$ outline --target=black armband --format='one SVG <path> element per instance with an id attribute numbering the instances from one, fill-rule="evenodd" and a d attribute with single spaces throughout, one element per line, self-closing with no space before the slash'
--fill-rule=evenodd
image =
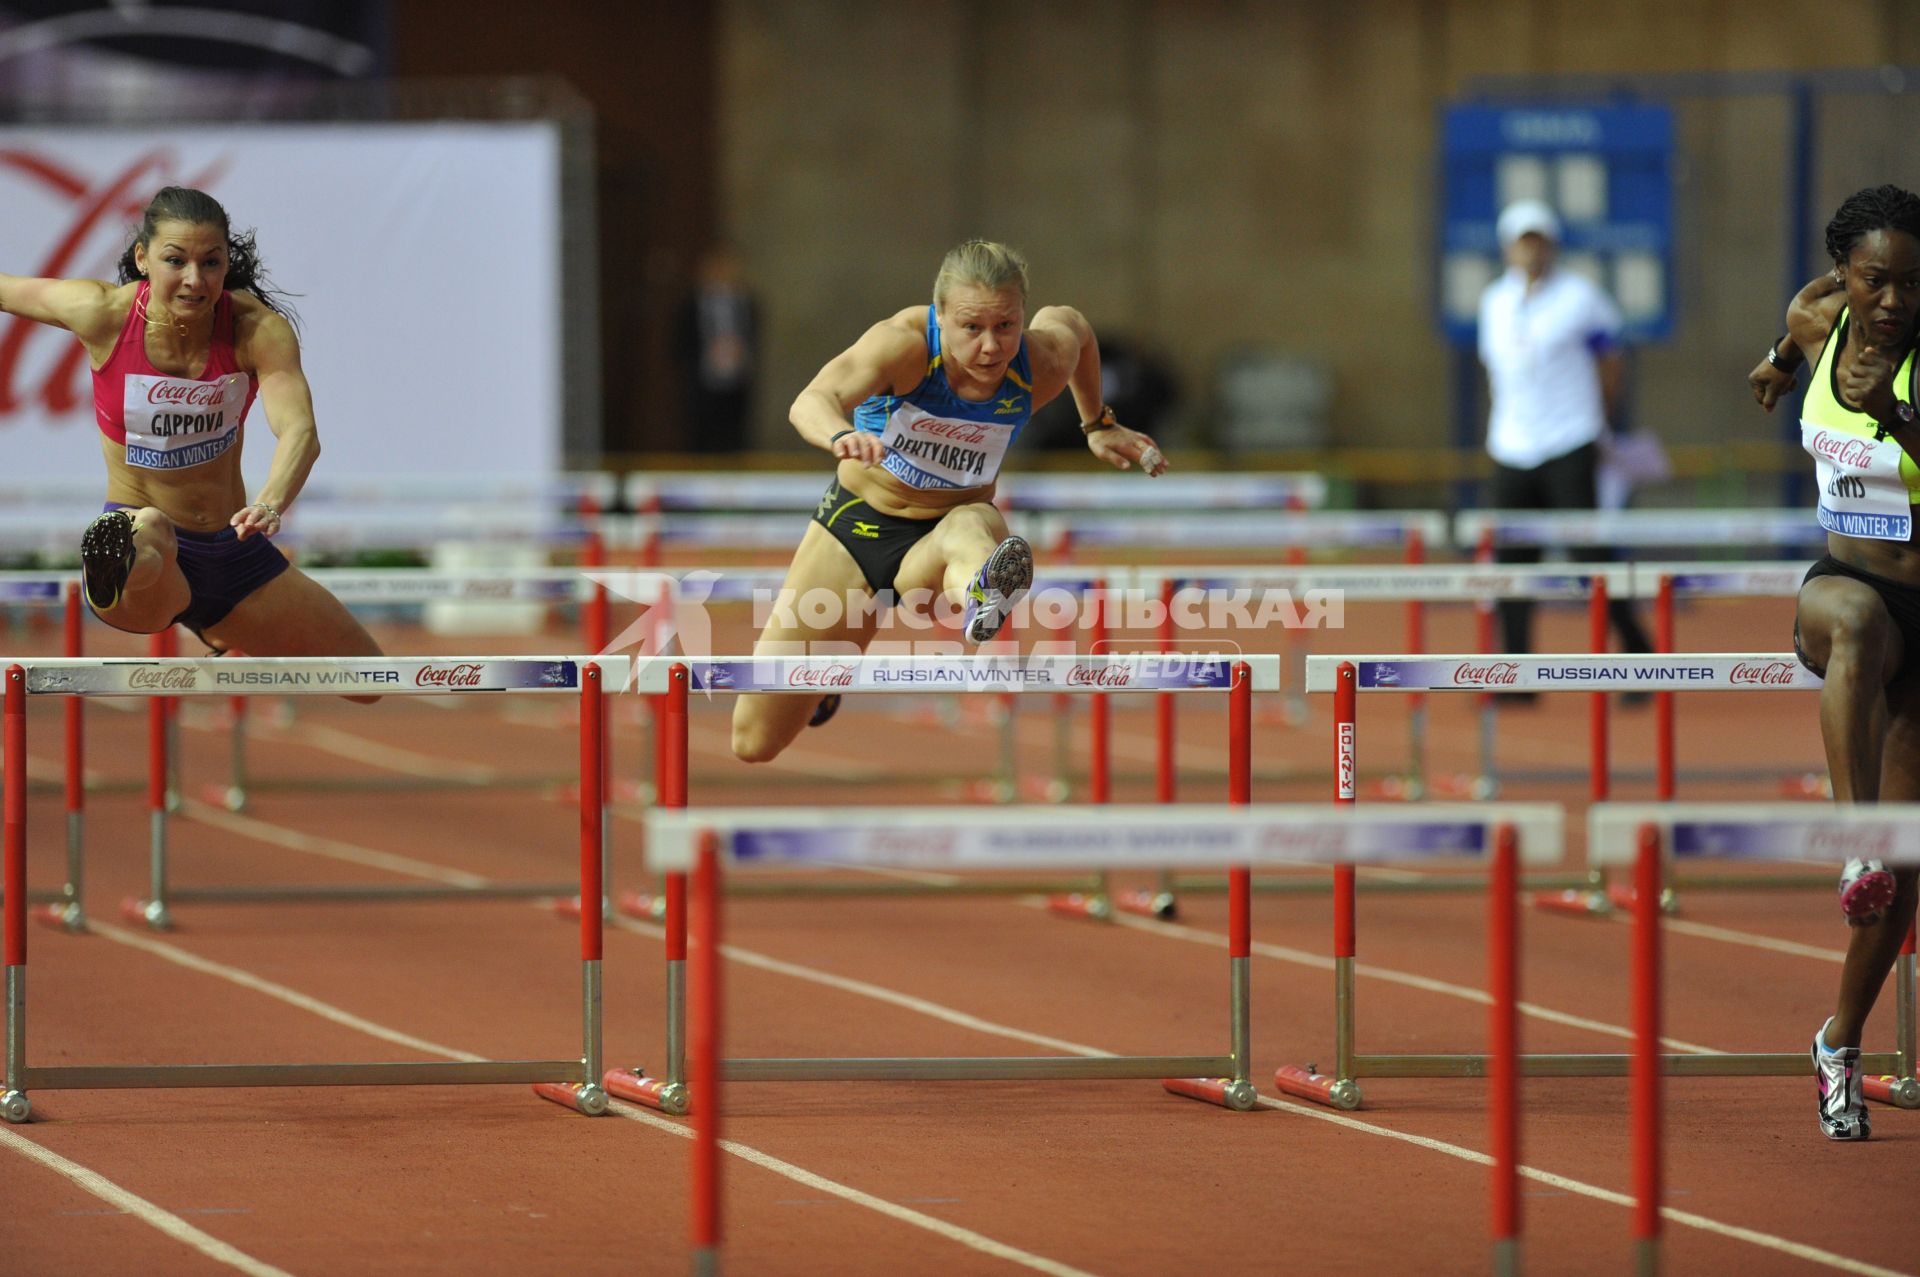
<path id="1" fill-rule="evenodd" d="M 1770 345 L 1766 357 L 1766 362 L 1777 370 L 1788 372 L 1794 371 L 1805 360 L 1796 344 L 1790 344 L 1791 355 L 1786 357 L 1780 356 L 1779 349 L 1781 342 L 1787 341 L 1791 333 L 1783 335 Z"/>

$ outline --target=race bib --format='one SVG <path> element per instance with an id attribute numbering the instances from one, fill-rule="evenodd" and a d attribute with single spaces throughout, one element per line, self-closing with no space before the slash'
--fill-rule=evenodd
<path id="1" fill-rule="evenodd" d="M 1013 424 L 950 419 L 933 416 L 915 405 L 903 404 L 888 418 L 881 437 L 888 450 L 882 467 L 908 486 L 925 489 L 947 489 L 976 487 L 994 481 L 1016 428 Z"/>
<path id="2" fill-rule="evenodd" d="M 1802 447 L 1815 458 L 1820 489 L 1817 519 L 1824 530 L 1856 538 L 1895 541 L 1909 541 L 1911 530 L 1911 502 L 1900 473 L 1903 450 L 1890 438 L 1879 441 L 1802 421 Z"/>
<path id="3" fill-rule="evenodd" d="M 181 469 L 202 464 L 223 454 L 235 443 L 249 394 L 249 379 L 245 373 L 234 373 L 209 381 L 128 373 L 125 379 L 124 410 L 126 462 L 132 466 L 163 470 Z"/>

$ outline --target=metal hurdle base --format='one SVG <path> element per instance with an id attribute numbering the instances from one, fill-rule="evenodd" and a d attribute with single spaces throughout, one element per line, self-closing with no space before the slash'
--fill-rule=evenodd
<path id="1" fill-rule="evenodd" d="M 1608 917 L 1616 913 L 1631 914 L 1637 904 L 1632 888 L 1593 883 L 1590 879 L 1583 887 L 1536 893 L 1529 902 L 1537 909 L 1580 917 Z M 1670 885 L 1662 889 L 1658 902 L 1660 912 L 1667 917 L 1680 913 L 1676 888 Z"/>
<path id="2" fill-rule="evenodd" d="M 1234 1063 L 1229 1057 L 917 1057 L 732 1059 L 721 1062 L 721 1078 L 730 1081 L 943 1081 L 1160 1079 L 1167 1092 L 1243 1112 L 1257 1108 L 1259 1094 L 1249 1081 L 1233 1077 Z M 641 1068 L 608 1070 L 602 1081 L 612 1096 L 676 1116 L 686 1116 L 692 1109 L 686 1084 L 650 1077 Z M 1168 1077 L 1187 1072 L 1198 1076 Z"/>
<path id="3" fill-rule="evenodd" d="M 1358 1110 L 1362 1105 L 1362 1095 L 1356 1082 L 1352 1078 L 1338 1079 L 1318 1073 L 1316 1065 L 1309 1063 L 1304 1068 L 1295 1066 L 1282 1066 L 1275 1071 L 1274 1084 L 1282 1092 L 1346 1111 Z"/>
<path id="4" fill-rule="evenodd" d="M 1863 1077 L 1863 1091 L 1866 1098 L 1904 1109 L 1920 1109 L 1920 1079 L 1910 1077 L 1904 1078 L 1889 1074 Z"/>
<path id="5" fill-rule="evenodd" d="M 602 1085 L 612 1096 L 675 1116 L 686 1116 L 690 1111 L 689 1093 L 684 1082 L 663 1080 L 647 1076 L 642 1065 L 634 1068 L 609 1070 L 603 1077 Z"/>
<path id="6" fill-rule="evenodd" d="M 1362 1107 L 1361 1078 L 1479 1078 L 1488 1076 L 1492 1058 L 1482 1054 L 1380 1055 L 1355 1056 L 1346 1076 L 1336 1077 L 1318 1073 L 1315 1066 L 1281 1066 L 1274 1075 L 1275 1088 L 1285 1093 L 1348 1112 Z M 1810 1071 L 1804 1052 L 1783 1053 L 1662 1054 L 1660 1073 L 1676 1077 L 1805 1077 Z M 1630 1075 L 1631 1056 L 1624 1054 L 1531 1054 L 1517 1058 L 1521 1077 L 1625 1077 Z M 1888 1075 L 1867 1077 L 1863 1082 L 1868 1097 L 1904 1108 L 1920 1108 L 1920 1081 Z M 1900 1066 L 1897 1052 L 1874 1052 L 1861 1054 L 1861 1069 L 1896 1069 Z"/>
<path id="7" fill-rule="evenodd" d="M 1214 1104 L 1240 1112 L 1252 1111 L 1258 1104 L 1258 1093 L 1249 1081 L 1229 1078 L 1164 1079 L 1162 1086 L 1169 1093 Z"/>
<path id="8" fill-rule="evenodd" d="M 35 1090 L 80 1089 L 217 1088 L 307 1086 L 493 1085 L 534 1080 L 538 1093 L 592 1115 L 606 1110 L 604 1092 L 594 1108 L 588 1094 L 601 1089 L 582 1079 L 584 1061 L 523 1061 L 273 1064 L 27 1066 L 16 1070 L 16 1088 L 0 1093 L 0 1118 L 12 1124 L 30 1121 L 32 1107 L 28 1092 Z"/>
<path id="9" fill-rule="evenodd" d="M 533 1092 L 542 1098 L 573 1109 L 587 1116 L 600 1116 L 606 1112 L 609 1102 L 608 1093 L 598 1084 L 589 1081 L 568 1083 L 542 1082 L 533 1084 Z"/>

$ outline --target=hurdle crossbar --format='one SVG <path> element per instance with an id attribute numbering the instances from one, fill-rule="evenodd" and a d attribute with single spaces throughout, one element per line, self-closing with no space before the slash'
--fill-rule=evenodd
<path id="1" fill-rule="evenodd" d="M 567 693 L 580 698 L 580 898 L 598 901 L 602 894 L 603 669 L 592 659 L 572 657 L 489 657 L 485 658 L 227 658 L 218 660 L 62 659 L 9 662 L 4 670 L 4 848 L 0 852 L 0 879 L 4 880 L 5 1032 L 4 1090 L 0 1090 L 0 1118 L 17 1123 L 30 1119 L 33 1089 L 318 1085 L 392 1085 L 532 1083 L 541 1096 L 591 1115 L 605 1110 L 606 1096 L 600 1087 L 602 910 L 581 909 L 582 989 L 582 1052 L 573 1059 L 458 1062 L 36 1066 L 27 1063 L 26 799 L 27 701 L 31 695 L 96 696 L 225 695 L 263 688 L 293 694 L 378 693 L 392 695 L 468 692 Z M 621 675 L 622 657 L 607 661 Z"/>
<path id="2" fill-rule="evenodd" d="M 144 695 L 149 701 L 148 784 L 149 894 L 122 902 L 123 916 L 157 931 L 171 928 L 176 903 L 250 903 L 275 900 L 336 901 L 455 899 L 523 899 L 572 894 L 574 882 L 501 882 L 476 879 L 446 883 L 291 884 L 270 887 L 177 885 L 171 882 L 171 814 L 192 809 L 176 799 L 170 770 L 178 752 L 171 743 L 172 717 L 161 711 L 176 696 L 461 694 L 486 691 L 559 692 L 576 691 L 579 663 L 595 658 L 605 677 L 624 679 L 627 657 L 490 657 L 439 659 L 356 658 L 223 658 L 186 660 L 158 656 L 77 661 L 69 658 L 26 658 L 31 693 L 71 693 L 69 705 L 92 696 Z M 68 896 L 77 910 L 79 870 L 70 857 Z M 511 686 L 513 681 L 542 677 L 560 680 L 550 685 Z M 170 632 L 156 636 L 156 651 L 169 651 Z M 79 765 L 70 748 L 68 771 L 76 774 Z M 85 921 L 65 925 L 82 930 Z"/>
<path id="3" fill-rule="evenodd" d="M 1490 957 L 1500 1076 L 1489 1105 L 1494 1161 L 1492 1212 L 1495 1256 L 1514 1256 L 1519 1236 L 1519 1093 L 1513 1064 L 1518 987 L 1512 883 L 1518 858 L 1553 860 L 1560 854 L 1564 814 L 1557 806 L 1501 804 L 1383 808 L 1352 816 L 1317 805 L 1245 807 L 1250 797 L 1242 785 L 1230 805 L 1136 806 L 1104 809 L 1096 822 L 1083 812 L 1051 807 L 940 811 L 892 809 L 754 808 L 656 811 L 648 820 L 649 865 L 673 877 L 694 873 L 695 1022 L 691 1032 L 696 1144 L 692 1213 L 695 1254 L 710 1257 L 719 1240 L 718 1149 L 724 1082 L 774 1080 L 987 1080 L 1160 1078 L 1169 1092 L 1241 1110 L 1258 1099 L 1249 1076 L 1251 931 L 1247 891 L 1233 892 L 1229 926 L 1229 1051 L 1219 1055 L 726 1059 L 720 1045 L 720 867 L 835 864 L 953 870 L 992 869 L 1037 862 L 1059 867 L 1231 863 L 1242 877 L 1256 864 L 1484 856 L 1496 863 L 1495 881 L 1509 889 L 1490 893 L 1494 937 Z M 608 1090 L 623 1094 L 615 1073 L 608 1074 Z"/>
<path id="4" fill-rule="evenodd" d="M 1803 546 L 1824 545 L 1825 533 L 1803 508 L 1760 510 L 1734 508 L 1690 510 L 1667 509 L 1594 511 L 1487 510 L 1462 511 L 1452 522 L 1453 543 L 1463 548 L 1481 545 L 1542 547 Z"/>

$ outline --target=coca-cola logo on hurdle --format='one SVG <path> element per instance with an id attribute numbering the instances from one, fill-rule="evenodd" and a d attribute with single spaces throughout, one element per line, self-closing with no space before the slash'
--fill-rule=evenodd
<path id="1" fill-rule="evenodd" d="M 1517 683 L 1518 663 L 1503 661 L 1486 663 L 1464 662 L 1457 666 L 1453 675 L 1453 684 L 1463 686 L 1480 686 L 1489 687 L 1513 685 Z"/>
<path id="2" fill-rule="evenodd" d="M 214 193 L 231 160 L 223 155 L 196 172 L 183 171 L 175 150 L 164 146 L 135 155 L 120 172 L 96 177 L 59 155 L 36 149 L 0 148 L 0 180 L 31 188 L 34 197 L 53 197 L 67 212 L 67 223 L 47 225 L 40 250 L 16 247 L 17 269 L 23 275 L 55 278 L 108 276 L 125 244 L 122 233 L 138 219 L 155 190 L 174 183 Z M 7 316 L 0 332 L 0 427 L 32 405 L 52 416 L 73 415 L 73 424 L 84 425 L 92 414 L 81 415 L 90 399 L 86 348 L 63 333 L 21 316 Z M 56 354 L 37 362 L 31 374 L 23 368 L 29 345 L 36 342 Z M 8 207 L 23 208 L 28 193 L 11 189 Z M 17 233 L 24 220 L 17 216 L 10 223 Z M 32 375 L 37 384 L 22 384 Z"/>
<path id="3" fill-rule="evenodd" d="M 1855 436 L 1830 434 L 1823 430 L 1816 432 L 1811 450 L 1817 455 L 1836 465 L 1854 469 L 1870 468 L 1875 448 L 1871 441 Z"/>
<path id="4" fill-rule="evenodd" d="M 1735 685 L 1788 686 L 1795 682 L 1795 671 L 1792 663 L 1784 660 L 1775 660 L 1766 662 L 1737 662 L 1729 674 L 1729 683 Z"/>
<path id="5" fill-rule="evenodd" d="M 1827 829 L 1815 829 L 1809 833 L 1807 852 L 1809 858 L 1817 860 L 1845 861 L 1855 859 L 1886 859 L 1894 850 L 1892 836 L 1883 828 L 1856 828 L 1836 827 Z"/>
<path id="6" fill-rule="evenodd" d="M 443 667 L 425 664 L 417 670 L 415 681 L 417 686 L 436 686 L 450 688 L 475 687 L 480 685 L 484 665 L 477 663 L 462 663 L 451 666 Z"/>
<path id="7" fill-rule="evenodd" d="M 1123 665 L 1092 666 L 1077 664 L 1068 669 L 1065 680 L 1066 685 L 1102 688 L 1124 687 L 1131 685 L 1132 671 L 1130 667 Z"/>
<path id="8" fill-rule="evenodd" d="M 981 444 L 987 439 L 987 429 L 980 424 L 928 418 L 920 418 L 911 422 L 908 427 L 911 433 L 950 440 L 960 444 Z"/>
<path id="9" fill-rule="evenodd" d="M 154 382 L 149 388 L 148 399 L 150 403 L 197 407 L 216 407 L 221 404 L 225 381 L 188 383 L 167 381 Z"/>
<path id="10" fill-rule="evenodd" d="M 193 689 L 198 685 L 195 670 L 180 667 L 134 669 L 129 676 L 129 686 L 136 689 L 177 690 Z"/>
<path id="11" fill-rule="evenodd" d="M 850 687 L 853 682 L 854 667 L 849 664 L 833 664 L 821 666 L 804 666 L 788 671 L 788 686 L 816 688 Z"/>

